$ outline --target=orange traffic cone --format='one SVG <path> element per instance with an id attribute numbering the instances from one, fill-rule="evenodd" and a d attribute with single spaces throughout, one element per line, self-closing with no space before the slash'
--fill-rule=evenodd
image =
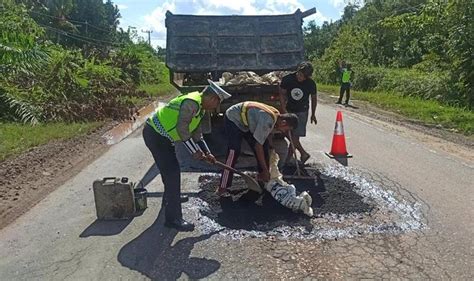
<path id="1" fill-rule="evenodd" d="M 347 152 L 344 133 L 342 118 L 342 112 L 337 110 L 337 114 L 335 127 L 332 144 L 331 151 L 330 153 L 325 154 L 331 158 L 351 158 L 352 156 Z"/>

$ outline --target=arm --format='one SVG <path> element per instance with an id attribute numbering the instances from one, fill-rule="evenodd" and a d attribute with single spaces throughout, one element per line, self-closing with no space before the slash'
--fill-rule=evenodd
<path id="1" fill-rule="evenodd" d="M 315 85 L 314 94 L 311 94 L 311 123 L 314 123 L 316 126 L 317 122 L 316 115 L 315 116 L 317 105 L 317 88 L 315 83 Z"/>
<path id="2" fill-rule="evenodd" d="M 280 108 L 280 110 L 281 113 L 286 113 L 287 97 L 287 90 L 282 88 L 281 89 L 281 85 L 279 89 Z"/>
<path id="3" fill-rule="evenodd" d="M 274 149 L 273 143 L 273 139 L 274 135 L 272 130 L 272 134 L 271 132 L 267 139 L 268 141 L 269 147 L 270 149 Z"/>
<path id="4" fill-rule="evenodd" d="M 269 114 L 265 112 L 261 112 L 257 121 L 257 125 L 253 134 L 254 139 L 256 140 L 255 149 L 256 157 L 260 167 L 262 168 L 262 172 L 259 174 L 259 178 L 266 183 L 270 178 L 269 169 L 265 157 L 265 153 L 263 145 L 267 139 L 271 138 L 271 133 L 274 126 L 274 122 L 272 118 Z"/>
<path id="5" fill-rule="evenodd" d="M 259 177 L 262 181 L 266 182 L 270 180 L 270 176 L 269 169 L 266 163 L 264 149 L 263 145 L 257 142 L 255 146 L 256 156 L 260 166 L 263 170 L 262 171 L 259 175 Z"/>
<path id="6" fill-rule="evenodd" d="M 192 137 L 192 135 L 189 129 L 189 124 L 191 123 L 192 119 L 199 109 L 198 105 L 195 101 L 189 100 L 184 100 L 181 105 L 177 123 L 176 128 L 177 132 L 186 148 L 196 159 L 201 159 L 203 155 L 202 149 L 195 142 Z"/>
<path id="7" fill-rule="evenodd" d="M 283 77 L 280 83 L 279 91 L 280 107 L 280 112 L 283 113 L 287 113 L 288 92 L 289 83 L 289 81 L 288 83 L 289 77 L 288 75 Z"/>
<path id="8" fill-rule="evenodd" d="M 198 126 L 194 132 L 193 130 L 192 137 L 192 138 L 202 151 L 203 152 L 205 156 L 205 160 L 209 162 L 214 163 L 216 160 L 214 154 L 213 156 L 202 134 L 202 129 L 200 124 L 199 128 Z"/>

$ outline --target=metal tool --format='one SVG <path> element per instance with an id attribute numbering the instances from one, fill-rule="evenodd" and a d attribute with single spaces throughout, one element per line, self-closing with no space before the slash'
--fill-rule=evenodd
<path id="1" fill-rule="evenodd" d="M 297 158 L 297 156 L 295 148 L 292 137 L 292 135 L 291 131 L 288 131 L 290 142 L 292 149 L 295 161 L 295 163 L 298 177 L 299 176 L 301 176 L 301 173 L 299 165 Z"/>
<path id="2" fill-rule="evenodd" d="M 288 134 L 290 142 L 291 148 L 292 146 L 293 154 L 295 159 L 296 171 L 296 175 L 283 175 L 283 178 L 286 179 L 314 179 L 313 177 L 305 175 L 302 175 L 299 164 L 297 158 L 295 147 L 293 142 L 291 130 L 290 132 L 289 130 Z"/>
<path id="3" fill-rule="evenodd" d="M 255 191 L 259 193 L 262 193 L 263 191 L 258 182 L 252 177 L 236 169 L 221 162 L 217 161 L 213 164 L 221 168 L 226 169 L 235 173 L 241 176 L 245 181 L 249 189 Z"/>

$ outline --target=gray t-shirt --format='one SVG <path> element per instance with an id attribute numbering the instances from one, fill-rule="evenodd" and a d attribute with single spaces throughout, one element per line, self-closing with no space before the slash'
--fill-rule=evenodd
<path id="1" fill-rule="evenodd" d="M 256 108 L 252 108 L 248 109 L 247 113 L 248 127 L 242 122 L 241 115 L 243 103 L 239 103 L 234 105 L 227 109 L 226 114 L 227 118 L 235 124 L 241 131 L 246 132 L 250 131 L 253 135 L 257 142 L 263 145 L 265 141 L 272 131 L 274 127 L 275 122 L 271 115 L 267 112 L 263 110 Z"/>

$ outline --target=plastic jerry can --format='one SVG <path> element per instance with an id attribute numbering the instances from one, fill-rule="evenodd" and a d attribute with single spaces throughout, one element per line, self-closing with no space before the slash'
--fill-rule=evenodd
<path id="1" fill-rule="evenodd" d="M 107 177 L 93 182 L 93 188 L 97 217 L 100 220 L 129 219 L 134 217 L 135 209 L 135 202 L 134 197 L 133 184 L 127 180 L 129 178 L 123 178 Z"/>

